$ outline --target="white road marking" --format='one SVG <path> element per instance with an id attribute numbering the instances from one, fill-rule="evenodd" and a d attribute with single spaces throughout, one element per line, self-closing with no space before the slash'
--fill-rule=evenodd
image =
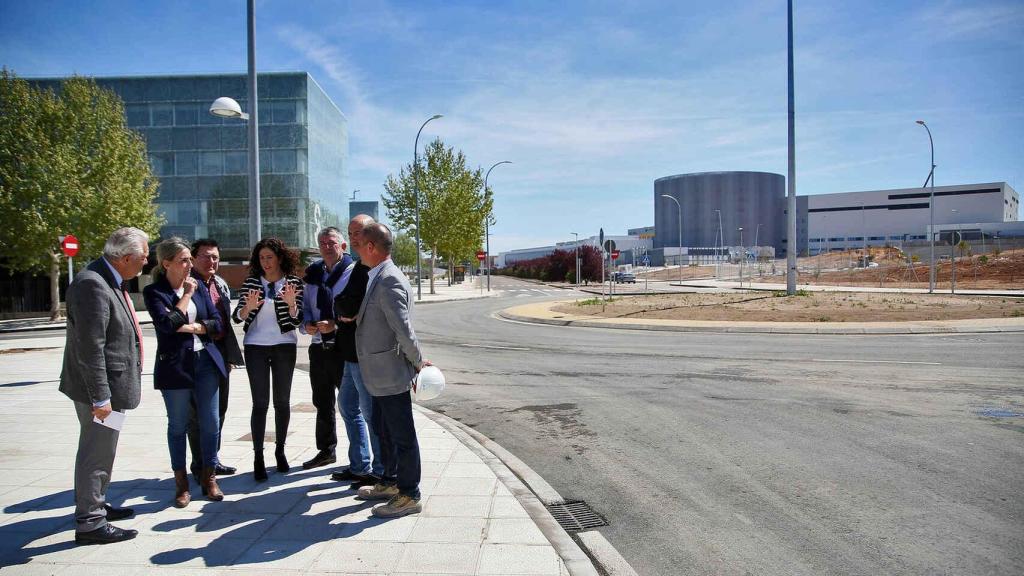
<path id="1" fill-rule="evenodd" d="M 890 364 L 930 365 L 941 365 L 941 363 L 935 362 L 913 361 L 880 360 L 848 359 L 812 359 L 809 361 L 816 362 L 851 363 L 867 363 Z"/>
<path id="2" fill-rule="evenodd" d="M 530 351 L 530 348 L 507 346 L 479 345 L 470 344 L 460 344 L 464 347 L 477 348 L 500 350 Z"/>

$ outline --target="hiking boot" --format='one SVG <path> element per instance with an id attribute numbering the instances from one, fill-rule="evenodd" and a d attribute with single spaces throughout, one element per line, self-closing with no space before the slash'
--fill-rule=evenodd
<path id="1" fill-rule="evenodd" d="M 398 495 L 399 492 L 397 486 L 391 486 L 377 483 L 372 486 L 366 486 L 359 488 L 356 498 L 362 500 L 388 500 Z"/>
<path id="2" fill-rule="evenodd" d="M 386 504 L 378 505 L 372 509 L 373 516 L 384 518 L 396 518 L 411 514 L 419 513 L 423 510 L 419 499 L 415 499 L 406 495 L 399 494 L 390 499 Z"/>

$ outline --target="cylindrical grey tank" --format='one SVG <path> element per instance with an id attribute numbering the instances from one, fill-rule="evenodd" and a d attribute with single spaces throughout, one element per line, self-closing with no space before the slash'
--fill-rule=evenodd
<path id="1" fill-rule="evenodd" d="M 679 219 L 676 203 L 661 196 L 666 194 L 680 201 L 682 216 L 682 246 L 687 247 L 712 247 L 718 245 L 719 219 L 716 210 L 721 210 L 721 223 L 725 246 L 740 246 L 740 228 L 742 227 L 742 244 L 753 247 L 756 234 L 758 246 L 775 246 L 777 256 L 785 250 L 785 178 L 779 174 L 760 172 L 729 172 L 683 174 L 659 178 L 654 182 L 655 230 L 654 248 L 675 247 L 679 244 Z"/>

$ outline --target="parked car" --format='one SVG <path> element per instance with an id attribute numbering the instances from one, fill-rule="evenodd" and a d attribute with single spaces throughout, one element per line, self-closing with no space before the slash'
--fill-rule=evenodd
<path id="1" fill-rule="evenodd" d="M 634 274 L 627 272 L 616 272 L 613 277 L 616 282 L 621 283 L 636 283 L 636 278 Z"/>

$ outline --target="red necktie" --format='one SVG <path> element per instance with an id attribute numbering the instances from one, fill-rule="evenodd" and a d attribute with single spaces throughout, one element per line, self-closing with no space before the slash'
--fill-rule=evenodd
<path id="1" fill-rule="evenodd" d="M 141 330 L 131 298 L 126 290 L 122 290 L 122 293 L 125 299 L 132 318 L 139 347 L 139 355 L 140 367 L 143 366 L 143 342 Z"/>

